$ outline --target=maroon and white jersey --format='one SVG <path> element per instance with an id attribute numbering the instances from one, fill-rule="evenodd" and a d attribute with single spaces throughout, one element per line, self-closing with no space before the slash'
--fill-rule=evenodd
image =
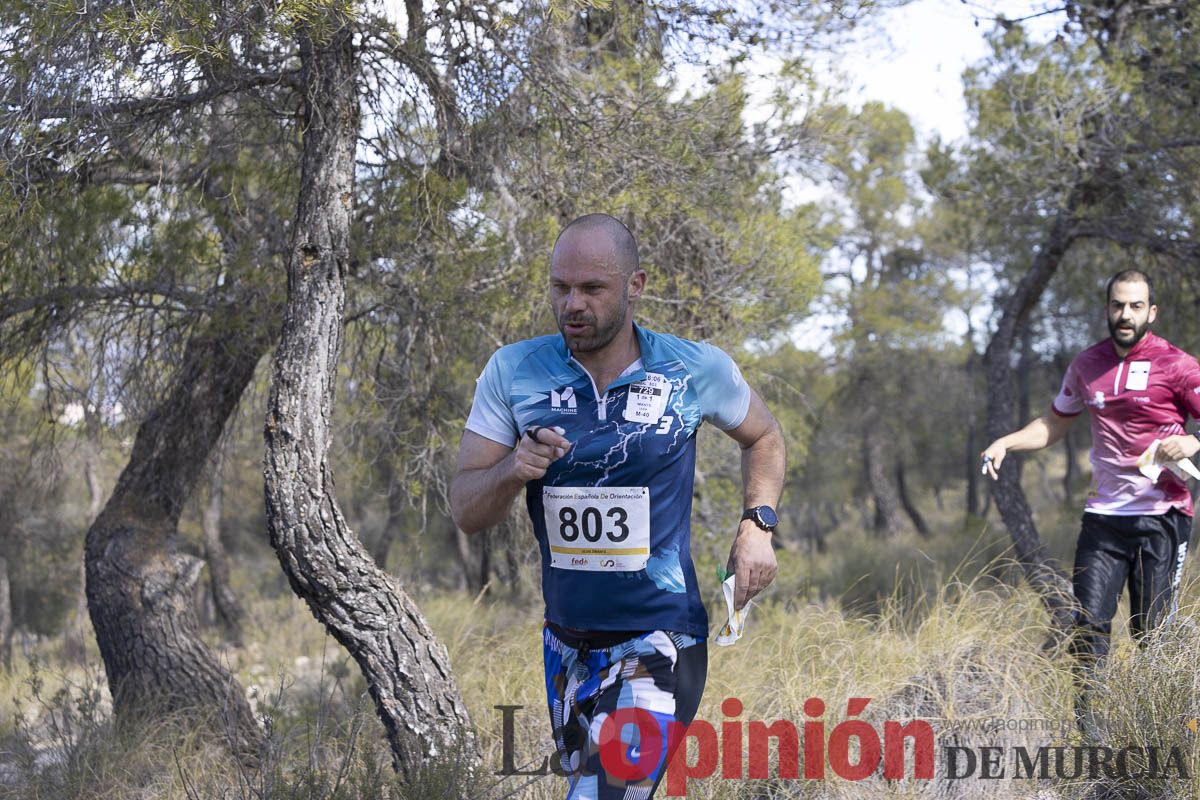
<path id="1" fill-rule="evenodd" d="M 1110 338 L 1102 340 L 1078 354 L 1069 366 L 1051 409 L 1060 416 L 1078 416 L 1086 407 L 1091 413 L 1093 479 L 1086 507 L 1091 512 L 1114 515 L 1159 515 L 1175 508 L 1192 515 L 1192 499 L 1185 483 L 1165 469 L 1154 483 L 1139 472 L 1135 462 L 1154 440 L 1185 433 L 1186 417 L 1200 418 L 1200 365 L 1195 358 L 1149 331 L 1123 359 L 1118 355 Z"/>

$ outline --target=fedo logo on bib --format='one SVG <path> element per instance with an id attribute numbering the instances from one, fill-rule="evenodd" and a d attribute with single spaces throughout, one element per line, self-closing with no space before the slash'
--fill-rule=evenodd
<path id="1" fill-rule="evenodd" d="M 650 553 L 649 492 L 647 487 L 547 487 L 543 488 L 543 508 L 552 568 L 590 571 L 638 571 L 644 569 Z"/>

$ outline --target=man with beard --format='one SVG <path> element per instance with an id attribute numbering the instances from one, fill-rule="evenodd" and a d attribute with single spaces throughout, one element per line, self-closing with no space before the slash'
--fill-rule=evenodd
<path id="1" fill-rule="evenodd" d="M 1093 477 L 1076 550 L 1073 585 L 1079 607 L 1073 651 L 1079 659 L 1081 675 L 1089 675 L 1109 649 L 1109 635 L 1122 588 L 1127 583 L 1130 595 L 1130 630 L 1139 639 L 1172 611 L 1192 528 L 1192 501 L 1187 485 L 1169 469 L 1158 469 L 1141 457 L 1158 441 L 1154 462 L 1161 465 L 1190 457 L 1200 450 L 1200 439 L 1185 432 L 1186 417 L 1200 418 L 1200 367 L 1196 359 L 1149 331 L 1158 314 L 1151 279 L 1139 270 L 1126 270 L 1113 275 L 1106 287 L 1106 311 L 1109 336 L 1074 357 L 1049 412 L 1020 430 L 996 440 L 982 454 L 984 470 L 995 480 L 1007 453 L 1042 449 L 1062 439 L 1075 417 L 1088 407 L 1091 413 Z M 1145 472 L 1159 473 L 1153 481 Z"/>
<path id="2" fill-rule="evenodd" d="M 768 585 L 776 573 L 776 561 L 771 540 L 784 473 L 784 443 L 779 425 L 729 357 L 716 347 L 648 330 L 633 323 L 633 307 L 646 285 L 634 237 L 618 219 L 592 213 L 568 224 L 555 243 L 550 266 L 550 300 L 560 333 L 511 344 L 495 352 L 479 378 L 451 489 L 451 510 L 459 528 L 472 533 L 500 523 L 522 488 L 540 551 L 545 617 L 543 636 L 547 694 L 561 773 L 570 779 L 569 798 L 650 798 L 667 762 L 672 723 L 689 724 L 697 711 L 706 676 L 708 620 L 690 555 L 690 519 L 697 430 L 706 419 L 741 444 L 744 510 L 729 556 L 738 609 Z"/>

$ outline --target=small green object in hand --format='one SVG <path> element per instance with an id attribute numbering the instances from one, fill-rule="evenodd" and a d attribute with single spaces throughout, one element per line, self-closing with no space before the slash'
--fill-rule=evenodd
<path id="1" fill-rule="evenodd" d="M 723 583 L 729 576 L 729 574 L 723 566 L 718 565 L 716 568 L 717 577 L 719 582 Z"/>

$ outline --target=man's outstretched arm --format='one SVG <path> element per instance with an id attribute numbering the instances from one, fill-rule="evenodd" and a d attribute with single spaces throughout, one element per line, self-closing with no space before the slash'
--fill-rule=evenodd
<path id="1" fill-rule="evenodd" d="M 496 525 L 504 520 L 513 501 L 527 482 L 543 477 L 550 463 L 565 455 L 570 446 L 568 441 L 553 428 L 536 428 L 519 439 L 514 449 L 468 430 L 464 431 L 459 450 L 457 471 L 451 483 L 450 500 L 452 516 L 456 525 L 466 533 L 474 533 Z"/>
<path id="2" fill-rule="evenodd" d="M 1061 440 L 1066 434 L 1077 415 L 1063 416 L 1051 410 L 1032 421 L 1024 427 L 994 441 L 981 454 L 987 474 L 994 480 L 998 479 L 998 471 L 1008 452 L 1025 452 L 1043 449 Z"/>
<path id="3" fill-rule="evenodd" d="M 757 393 L 752 391 L 750 406 L 743 423 L 725 432 L 736 440 L 742 448 L 743 508 L 749 508 L 761 505 L 777 506 L 783 486 L 786 464 L 785 445 L 781 427 Z M 730 552 L 728 568 L 735 574 L 735 606 L 739 608 L 769 585 L 777 573 L 777 562 L 772 543 L 772 533 L 761 529 L 753 520 L 742 520 Z"/>

